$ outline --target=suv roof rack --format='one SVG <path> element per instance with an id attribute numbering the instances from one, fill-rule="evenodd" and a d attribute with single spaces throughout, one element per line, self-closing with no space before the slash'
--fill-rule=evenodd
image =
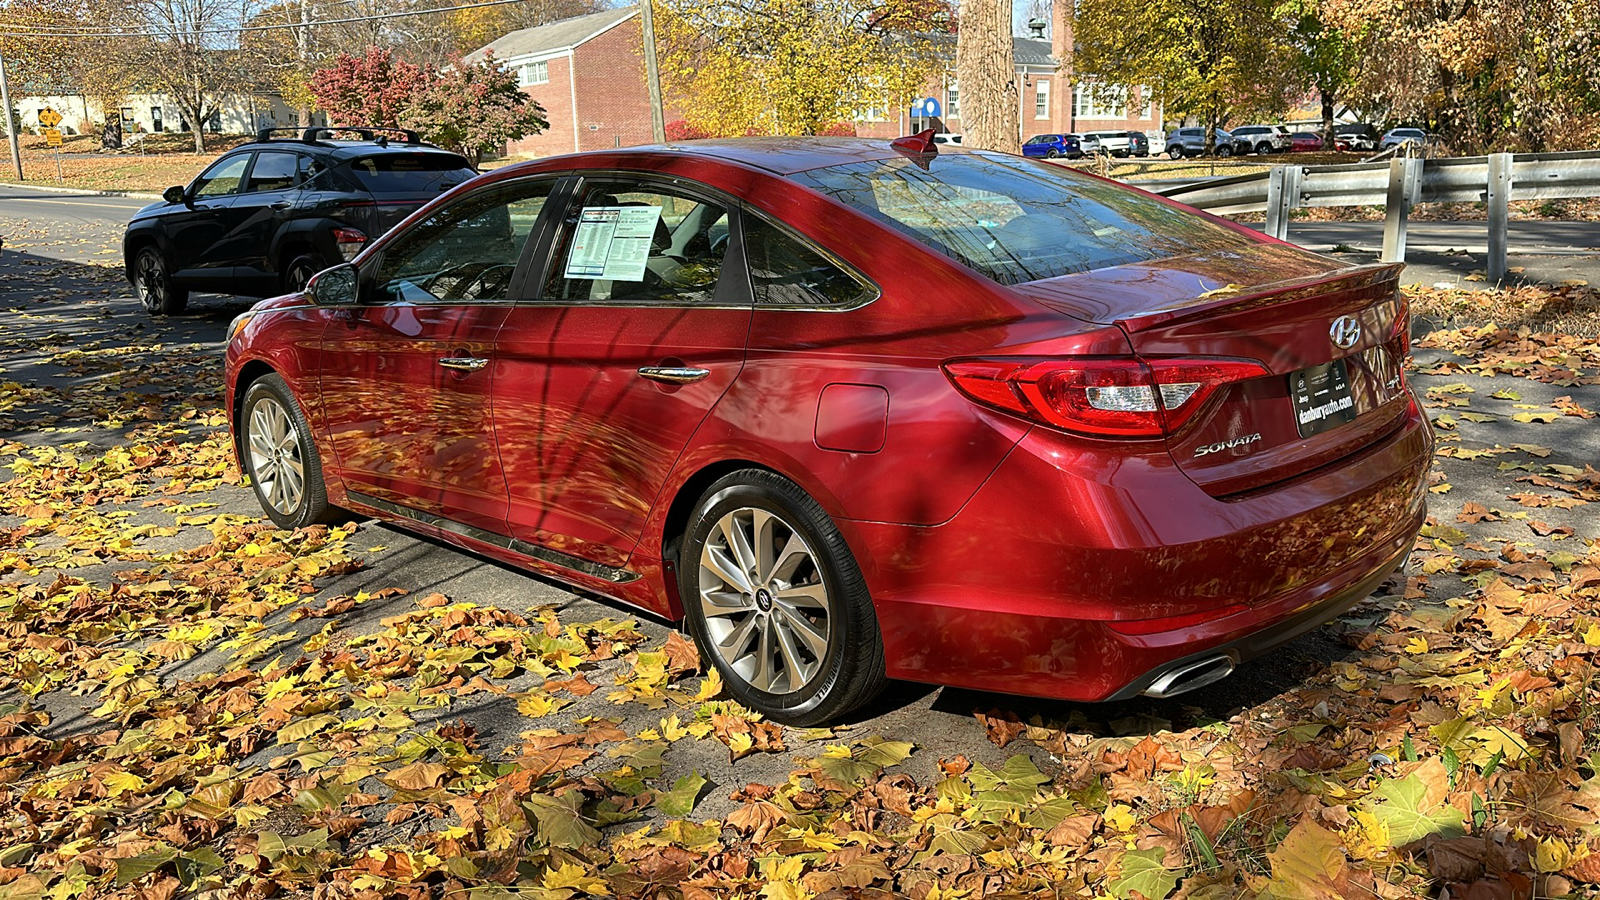
<path id="1" fill-rule="evenodd" d="M 347 126 L 327 126 L 303 128 L 293 127 L 280 127 L 260 129 L 257 133 L 256 142 L 263 143 L 278 140 L 317 145 L 330 145 L 323 135 L 346 134 L 356 134 L 359 140 L 372 142 L 385 147 L 390 141 L 388 135 L 398 135 L 401 143 L 408 145 L 424 145 L 417 132 L 406 129 L 365 125 Z M 273 136 L 276 132 L 298 133 L 298 137 L 277 138 Z"/>

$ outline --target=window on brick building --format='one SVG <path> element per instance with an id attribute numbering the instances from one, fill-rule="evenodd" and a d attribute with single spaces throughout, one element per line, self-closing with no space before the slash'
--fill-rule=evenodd
<path id="1" fill-rule="evenodd" d="M 1049 82 L 1044 80 L 1036 81 L 1035 98 L 1035 119 L 1049 119 Z"/>
<path id="2" fill-rule="evenodd" d="M 1127 89 L 1123 87 L 1105 86 L 1092 82 L 1085 82 L 1074 86 L 1073 93 L 1073 108 L 1075 117 L 1093 119 L 1100 118 L 1119 119 L 1125 117 L 1127 102 Z"/>
<path id="3" fill-rule="evenodd" d="M 526 86 L 549 83 L 548 61 L 524 63 L 519 69 L 519 85 Z"/>
<path id="4" fill-rule="evenodd" d="M 959 93 L 958 82 L 951 80 L 948 85 L 947 90 L 947 95 L 945 107 L 945 113 L 947 118 L 959 118 L 960 114 L 959 109 Z"/>

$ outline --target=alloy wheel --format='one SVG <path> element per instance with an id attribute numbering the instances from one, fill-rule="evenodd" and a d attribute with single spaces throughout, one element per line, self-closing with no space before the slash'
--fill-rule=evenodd
<path id="1" fill-rule="evenodd" d="M 730 511 L 720 519 L 705 541 L 699 564 L 699 600 L 712 647 L 722 660 L 752 687 L 771 694 L 788 694 L 802 689 L 822 671 L 829 646 L 831 602 L 811 545 L 793 525 L 769 510 L 746 507 Z"/>
<path id="2" fill-rule="evenodd" d="M 301 504 L 305 483 L 305 468 L 297 432 L 286 408 L 275 398 L 269 396 L 261 398 L 252 408 L 248 435 L 251 475 L 266 502 L 278 513 L 286 516 L 293 515 Z"/>
<path id="3" fill-rule="evenodd" d="M 136 282 L 140 301 L 148 311 L 158 312 L 162 309 L 165 299 L 165 281 L 161 259 L 153 253 L 145 252 L 140 255 L 137 260 Z"/>
<path id="4" fill-rule="evenodd" d="M 292 292 L 298 292 L 303 291 L 310 280 L 319 270 L 311 260 L 306 258 L 298 258 L 292 263 L 287 275 L 287 288 Z"/>

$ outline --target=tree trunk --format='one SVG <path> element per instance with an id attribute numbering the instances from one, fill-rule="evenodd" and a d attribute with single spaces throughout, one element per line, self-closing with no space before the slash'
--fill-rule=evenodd
<path id="1" fill-rule="evenodd" d="M 204 155 L 206 151 L 205 147 L 204 130 L 204 122 L 197 114 L 192 122 L 195 151 L 196 155 Z"/>
<path id="2" fill-rule="evenodd" d="M 957 49 L 957 75 L 961 93 L 963 146 L 1013 153 L 1020 153 L 1020 99 L 1011 40 L 1012 6 L 1007 0 L 961 0 Z"/>
<path id="3" fill-rule="evenodd" d="M 114 150 L 123 148 L 123 138 L 120 115 L 120 110 L 116 110 L 116 115 L 108 112 L 104 117 L 104 122 L 102 128 L 102 149 Z"/>
<path id="4" fill-rule="evenodd" d="M 1336 150 L 1334 134 L 1335 93 L 1331 90 L 1325 88 L 1320 90 L 1320 95 L 1322 115 L 1322 126 L 1324 145 L 1325 150 Z"/>

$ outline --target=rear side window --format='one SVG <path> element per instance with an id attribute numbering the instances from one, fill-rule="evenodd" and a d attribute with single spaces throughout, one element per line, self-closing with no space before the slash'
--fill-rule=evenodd
<path id="1" fill-rule="evenodd" d="M 801 239 L 751 213 L 744 215 L 745 252 L 749 267 L 755 301 L 758 306 L 815 308 L 858 305 L 876 297 L 877 291 Z"/>
<path id="2" fill-rule="evenodd" d="M 372 193 L 434 192 L 462 183 L 476 174 L 463 157 L 444 153 L 389 153 L 351 159 L 346 166 L 363 188 Z"/>
<path id="3" fill-rule="evenodd" d="M 294 187 L 299 176 L 299 156 L 294 153 L 278 151 L 263 151 L 258 153 L 243 192 L 248 193 L 284 190 Z"/>
<path id="4" fill-rule="evenodd" d="M 868 215 L 1003 284 L 1015 284 L 1107 267 L 1252 245 L 1249 237 L 1126 188 L 1099 182 L 1065 168 L 999 154 L 974 153 L 915 162 L 899 158 L 847 164 L 797 173 L 793 178 Z"/>

